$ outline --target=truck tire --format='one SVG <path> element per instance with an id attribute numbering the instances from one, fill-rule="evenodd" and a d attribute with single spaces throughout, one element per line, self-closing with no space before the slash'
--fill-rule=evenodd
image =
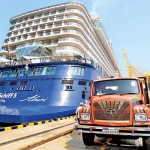
<path id="1" fill-rule="evenodd" d="M 150 150 L 150 137 L 143 137 L 143 146 L 144 150 Z"/>
<path id="2" fill-rule="evenodd" d="M 93 145 L 94 141 L 94 139 L 95 135 L 91 133 L 82 133 L 83 143 L 88 146 L 89 146 Z"/>

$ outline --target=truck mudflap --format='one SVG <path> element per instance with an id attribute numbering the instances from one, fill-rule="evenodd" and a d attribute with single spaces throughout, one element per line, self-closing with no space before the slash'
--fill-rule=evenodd
<path id="1" fill-rule="evenodd" d="M 99 126 L 83 125 L 75 125 L 74 130 L 75 128 L 75 131 L 83 133 L 91 133 L 105 135 L 110 135 L 125 136 L 131 136 L 146 137 L 150 136 L 150 127 L 109 127 Z"/>

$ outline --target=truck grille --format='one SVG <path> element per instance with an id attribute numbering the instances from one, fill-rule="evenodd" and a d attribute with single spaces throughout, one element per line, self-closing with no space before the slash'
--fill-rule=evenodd
<path id="1" fill-rule="evenodd" d="M 129 102 L 125 102 L 121 101 L 117 100 L 119 101 L 109 101 L 95 102 L 94 105 L 94 110 L 93 108 L 94 113 L 94 117 L 95 121 L 107 121 L 105 120 L 110 121 L 129 121 L 130 119 L 130 107 Z"/>

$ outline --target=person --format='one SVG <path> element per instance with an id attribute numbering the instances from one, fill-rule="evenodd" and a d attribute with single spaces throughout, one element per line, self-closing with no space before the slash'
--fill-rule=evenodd
<path id="1" fill-rule="evenodd" d="M 89 111 L 90 107 L 90 100 L 85 100 L 85 106 L 83 110 L 84 113 L 85 111 L 85 113 Z"/>
<path id="2" fill-rule="evenodd" d="M 85 100 L 85 106 L 89 106 L 90 105 L 90 101 L 89 100 Z"/>
<path id="3" fill-rule="evenodd" d="M 77 107 L 76 112 L 75 111 L 77 120 L 79 122 L 80 115 L 79 111 L 80 113 L 80 109 L 82 109 L 84 105 L 83 102 L 81 102 L 79 107 Z"/>

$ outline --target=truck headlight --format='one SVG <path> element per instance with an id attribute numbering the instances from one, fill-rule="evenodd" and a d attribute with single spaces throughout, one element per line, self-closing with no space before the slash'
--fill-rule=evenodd
<path id="1" fill-rule="evenodd" d="M 82 113 L 81 116 L 81 120 L 90 120 L 90 114 L 88 113 Z"/>
<path id="2" fill-rule="evenodd" d="M 144 113 L 138 113 L 136 114 L 135 115 L 135 121 L 146 121 L 147 119 L 147 115 Z"/>

